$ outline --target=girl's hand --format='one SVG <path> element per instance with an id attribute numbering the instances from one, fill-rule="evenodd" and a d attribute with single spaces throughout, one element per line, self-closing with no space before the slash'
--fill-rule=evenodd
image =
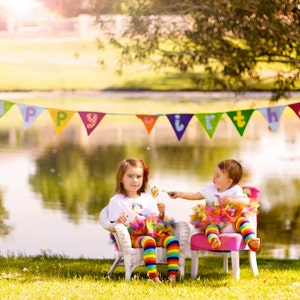
<path id="1" fill-rule="evenodd" d="M 165 204 L 163 203 L 157 203 L 158 210 L 160 214 L 164 214 L 165 212 Z"/>
<path id="2" fill-rule="evenodd" d="M 117 222 L 123 224 L 127 222 L 128 218 L 128 216 L 124 214 L 120 216 L 117 220 Z"/>
<path id="3" fill-rule="evenodd" d="M 158 214 L 159 219 L 164 220 L 165 216 L 165 204 L 163 203 L 157 203 L 158 210 L 159 212 L 159 216 Z"/>

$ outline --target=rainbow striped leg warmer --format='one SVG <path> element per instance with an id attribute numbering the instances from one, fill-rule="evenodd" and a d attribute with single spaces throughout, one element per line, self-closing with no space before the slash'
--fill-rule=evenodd
<path id="1" fill-rule="evenodd" d="M 211 224 L 207 226 L 205 230 L 205 235 L 207 239 L 211 246 L 215 241 L 215 240 L 219 240 L 219 237 L 220 231 L 218 226 L 213 224 Z"/>
<path id="2" fill-rule="evenodd" d="M 237 231 L 241 233 L 243 237 L 246 244 L 248 244 L 251 239 L 255 238 L 255 234 L 253 229 L 251 225 L 248 220 L 244 217 L 240 217 L 236 222 L 235 226 L 236 226 Z"/>
<path id="3" fill-rule="evenodd" d="M 168 276 L 173 275 L 175 275 L 176 276 L 178 271 L 179 257 L 179 240 L 174 236 L 165 236 L 162 241 L 162 245 L 166 248 L 167 258 L 168 272 Z"/>
<path id="4" fill-rule="evenodd" d="M 157 267 L 156 262 L 156 241 L 151 237 L 147 236 L 143 236 L 141 237 L 140 237 L 138 242 L 139 242 L 140 247 L 143 248 L 143 257 L 146 269 L 147 269 L 148 275 L 151 279 L 158 277 Z"/>

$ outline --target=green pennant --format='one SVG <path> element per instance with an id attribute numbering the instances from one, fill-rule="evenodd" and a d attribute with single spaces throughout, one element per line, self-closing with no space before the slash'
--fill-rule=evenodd
<path id="1" fill-rule="evenodd" d="M 240 135 L 242 136 L 244 132 L 252 114 L 254 111 L 254 109 L 248 109 L 250 110 L 245 110 L 233 111 L 227 112 L 227 114 L 236 128 Z"/>
<path id="2" fill-rule="evenodd" d="M 219 122 L 223 114 L 223 112 L 219 112 L 221 113 L 203 113 L 195 114 L 195 115 L 198 119 L 202 125 L 209 136 L 211 138 L 212 138 Z"/>
<path id="3" fill-rule="evenodd" d="M 14 104 L 14 103 L 8 101 L 0 100 L 0 118 L 6 114 Z"/>

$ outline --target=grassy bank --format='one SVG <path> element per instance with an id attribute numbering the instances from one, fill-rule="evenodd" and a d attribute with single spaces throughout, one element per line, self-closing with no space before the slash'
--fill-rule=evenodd
<path id="1" fill-rule="evenodd" d="M 193 74 L 179 75 L 171 70 L 165 70 L 160 73 L 155 72 L 147 65 L 136 63 L 125 68 L 122 76 L 118 76 L 116 72 L 118 61 L 118 53 L 115 49 L 107 47 L 105 51 L 99 51 L 97 44 L 95 40 L 84 40 L 76 39 L 59 38 L 55 39 L 0 39 L 1 56 L 0 59 L 0 91 L 47 91 L 58 90 L 62 91 L 101 90 L 113 89 L 118 90 L 156 90 L 161 91 L 196 90 L 194 89 L 205 90 L 210 89 L 210 87 L 196 87 L 191 80 Z M 272 82 L 268 79 L 276 67 L 272 66 L 273 69 L 260 67 L 259 71 L 264 77 L 261 83 L 253 87 L 253 89 L 260 90 L 270 90 Z"/>
<path id="2" fill-rule="evenodd" d="M 66 90 L 70 91 L 89 90 L 121 89 L 136 90 L 144 89 L 165 90 L 189 89 L 194 88 L 189 79 L 180 79 L 171 74 L 167 76 L 151 71 L 147 65 L 136 64 L 127 68 L 121 77 L 116 74 L 117 63 L 117 52 L 111 48 L 107 48 L 106 51 L 100 53 L 95 40 L 89 40 L 85 41 L 72 39 L 49 39 L 45 40 L 15 39 L 10 40 L 4 39 L 0 41 L 1 54 L 0 61 L 0 91 L 28 91 L 35 90 L 39 91 Z"/>
<path id="3" fill-rule="evenodd" d="M 204 257 L 199 260 L 199 278 L 190 280 L 190 259 L 186 260 L 186 277 L 174 285 L 167 284 L 155 285 L 147 280 L 145 268 L 141 267 L 135 270 L 131 281 L 124 281 L 124 267 L 118 267 L 113 275 L 107 279 L 106 273 L 112 262 L 111 260 L 81 259 L 70 259 L 62 257 L 55 257 L 42 255 L 37 257 L 0 257 L 1 272 L 0 277 L 0 299 L 7 299 L 94 299 L 164 299 L 251 299 L 298 299 L 300 292 L 300 277 L 299 273 L 300 261 L 268 259 L 258 258 L 260 275 L 255 278 L 252 274 L 246 257 L 241 258 L 241 279 L 237 281 L 231 277 L 231 273 L 224 274 L 221 265 L 221 258 L 217 256 Z M 161 278 L 165 278 L 166 271 L 165 266 L 160 266 Z"/>

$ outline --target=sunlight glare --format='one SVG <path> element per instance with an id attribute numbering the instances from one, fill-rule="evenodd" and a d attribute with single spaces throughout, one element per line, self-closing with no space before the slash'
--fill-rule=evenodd
<path id="1" fill-rule="evenodd" d="M 18 16 L 24 16 L 31 13 L 32 10 L 42 5 L 39 1 L 33 0 L 2 0 L 0 3 L 1 4 L 7 8 L 11 14 Z"/>

